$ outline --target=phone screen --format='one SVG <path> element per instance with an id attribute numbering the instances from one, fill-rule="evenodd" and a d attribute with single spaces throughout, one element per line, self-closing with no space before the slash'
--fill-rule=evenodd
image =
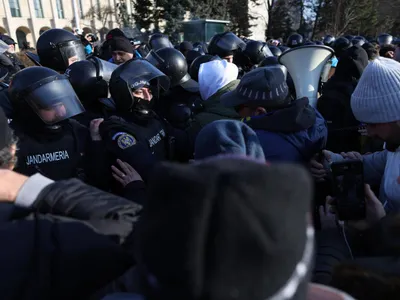
<path id="1" fill-rule="evenodd" d="M 362 161 L 344 161 L 346 162 L 334 163 L 331 166 L 333 178 L 333 184 L 334 194 L 336 201 L 338 213 L 338 218 L 341 220 L 360 220 L 365 218 L 365 203 L 363 169 Z"/>

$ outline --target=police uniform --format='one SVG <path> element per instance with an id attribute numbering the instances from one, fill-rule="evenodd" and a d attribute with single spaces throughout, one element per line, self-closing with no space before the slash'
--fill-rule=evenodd
<path id="1" fill-rule="evenodd" d="M 60 131 L 55 134 L 51 133 L 33 134 L 27 134 L 23 127 L 18 126 L 14 121 L 10 125 L 15 131 L 16 136 L 19 138 L 17 155 L 18 161 L 15 171 L 25 175 L 30 176 L 39 173 L 53 180 L 61 180 L 76 177 L 84 180 L 84 167 L 83 163 L 88 132 L 75 121 L 71 120 L 64 125 Z"/>
<path id="2" fill-rule="evenodd" d="M 103 122 L 100 126 L 100 132 L 107 151 L 111 156 L 109 157 L 111 162 L 115 162 L 116 157 L 128 163 L 137 170 L 142 177 L 146 178 L 149 171 L 155 162 L 167 159 L 169 150 L 166 129 L 159 117 L 154 114 L 153 116 L 144 121 L 134 120 L 130 117 L 112 116 L 108 120 Z"/>

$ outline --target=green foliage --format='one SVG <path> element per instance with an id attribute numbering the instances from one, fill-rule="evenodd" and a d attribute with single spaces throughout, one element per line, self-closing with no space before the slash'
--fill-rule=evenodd
<path id="1" fill-rule="evenodd" d="M 153 15 L 152 10 L 153 4 L 151 0 L 136 0 L 133 5 L 135 12 L 135 14 L 133 14 L 133 18 L 137 27 L 140 29 L 144 28 L 147 31 L 150 27 L 153 22 Z"/>
<path id="2" fill-rule="evenodd" d="M 274 38 L 281 38 L 286 39 L 290 35 L 293 30 L 293 21 L 292 17 L 289 12 L 290 5 L 287 1 L 283 0 L 276 0 L 274 4 L 271 9 L 270 17 L 269 32 L 266 33 L 266 36 L 270 36 Z"/>

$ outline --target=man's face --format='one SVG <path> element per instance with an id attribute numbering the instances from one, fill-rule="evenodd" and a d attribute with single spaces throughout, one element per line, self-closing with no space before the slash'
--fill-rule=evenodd
<path id="1" fill-rule="evenodd" d="M 61 103 L 60 103 L 45 109 L 39 109 L 39 112 L 41 119 L 47 123 L 55 123 L 59 120 L 63 120 L 66 115 L 66 110 L 65 106 Z"/>
<path id="2" fill-rule="evenodd" d="M 391 123 L 369 124 L 366 125 L 367 132 L 369 136 L 382 139 L 386 142 L 397 144 L 400 144 L 400 122 L 391 122 Z"/>
<path id="3" fill-rule="evenodd" d="M 122 51 L 113 51 L 112 54 L 112 56 L 114 63 L 119 64 L 117 65 L 124 63 L 129 60 L 133 58 L 133 54 Z"/>
<path id="4" fill-rule="evenodd" d="M 9 47 L 7 51 L 10 53 L 15 53 L 15 46 L 16 45 L 13 44 L 9 45 Z"/>
<path id="5" fill-rule="evenodd" d="M 142 99 L 150 102 L 152 100 L 153 96 L 151 90 L 147 87 L 142 87 L 132 92 L 132 93 L 134 97 Z"/>
<path id="6" fill-rule="evenodd" d="M 233 63 L 233 55 L 228 56 L 224 57 L 223 58 L 223 59 L 231 63 Z"/>

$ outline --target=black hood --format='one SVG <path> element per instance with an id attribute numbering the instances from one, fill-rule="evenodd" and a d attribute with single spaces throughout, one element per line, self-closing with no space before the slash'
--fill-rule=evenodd
<path id="1" fill-rule="evenodd" d="M 333 75 L 332 80 L 337 81 L 358 81 L 360 78 L 364 70 L 367 66 L 369 62 L 367 53 L 362 47 L 353 46 L 345 51 L 340 57 L 338 64 L 336 68 L 334 76 Z"/>
<path id="2" fill-rule="evenodd" d="M 312 127 L 315 123 L 316 119 L 316 113 L 314 109 L 309 105 L 309 100 L 306 98 L 301 98 L 291 103 L 288 107 L 271 112 L 263 116 L 254 118 L 247 122 L 250 127 L 254 129 L 264 130 L 273 132 L 288 133 L 292 133 L 308 129 Z"/>

